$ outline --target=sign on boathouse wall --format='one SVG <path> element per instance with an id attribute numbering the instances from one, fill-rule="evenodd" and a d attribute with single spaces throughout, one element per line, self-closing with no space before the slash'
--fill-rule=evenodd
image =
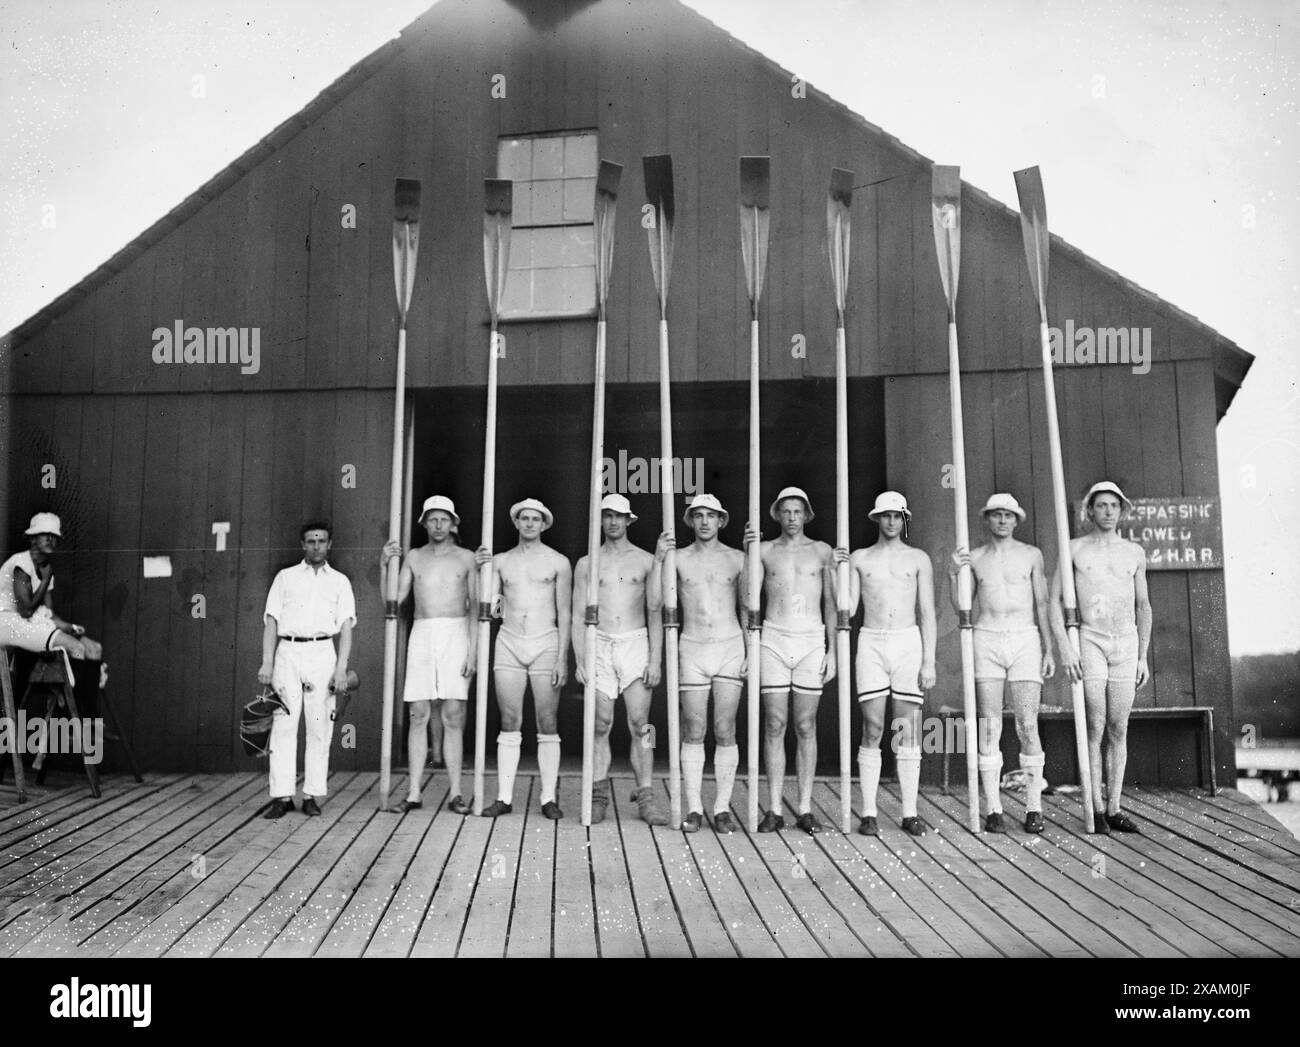
<path id="1" fill-rule="evenodd" d="M 1133 506 L 1126 514 L 1118 528 L 1119 535 L 1142 546 L 1146 552 L 1148 570 L 1223 569 L 1220 508 L 1218 498 L 1213 496 L 1184 496 L 1171 498 L 1133 498 Z M 1085 522 L 1082 534 L 1090 526 Z"/>

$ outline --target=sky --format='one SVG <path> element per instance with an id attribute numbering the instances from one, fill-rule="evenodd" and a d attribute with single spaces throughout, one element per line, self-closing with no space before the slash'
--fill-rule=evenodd
<path id="1" fill-rule="evenodd" d="M 1282 0 L 1157 2 L 1014 0 L 931 3 L 901 0 L 688 0 L 689 6 L 935 162 L 960 164 L 964 179 L 1015 207 L 1013 170 L 1036 164 L 1043 170 L 1051 230 L 1103 263 L 1212 326 L 1257 358 L 1218 433 L 1230 647 L 1234 654 L 1300 649 L 1300 393 L 1296 327 L 1300 314 L 1300 273 L 1295 264 L 1300 214 L 1300 5 Z M 0 170 L 0 332 L 16 326 L 100 264 L 427 8 L 429 0 L 101 0 L 0 0 L 0 149 L 7 161 Z"/>

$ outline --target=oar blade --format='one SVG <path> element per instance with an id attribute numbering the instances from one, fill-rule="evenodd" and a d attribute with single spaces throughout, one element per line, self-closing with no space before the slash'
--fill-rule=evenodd
<path id="1" fill-rule="evenodd" d="M 1046 322 L 1046 299 L 1048 276 L 1049 248 L 1049 234 L 1043 186 L 1039 168 L 1036 166 L 1014 172 L 1019 202 L 1022 233 L 1026 257 L 1031 283 L 1040 311 L 1041 318 Z"/>
<path id="2" fill-rule="evenodd" d="M 609 280 L 612 267 L 614 233 L 617 196 L 623 169 L 622 165 L 606 160 L 600 160 L 596 185 L 594 211 L 594 236 L 596 252 L 596 282 L 598 318 L 603 320 L 609 288 Z"/>
<path id="3" fill-rule="evenodd" d="M 741 156 L 739 166 L 740 184 L 739 203 L 742 249 L 747 290 L 753 312 L 756 316 L 763 285 L 767 261 L 770 220 L 770 156 Z"/>
<path id="4" fill-rule="evenodd" d="M 665 306 L 672 261 L 674 216 L 674 187 L 671 155 L 663 154 L 643 156 L 643 171 L 648 205 L 653 209 L 653 223 L 647 230 L 653 277 L 661 307 Z"/>
<path id="5" fill-rule="evenodd" d="M 484 179 L 484 255 L 485 277 L 491 315 L 494 324 L 499 315 L 508 269 L 512 219 L 513 181 L 504 179 Z"/>
<path id="6" fill-rule="evenodd" d="M 395 183 L 393 245 L 395 287 L 399 313 L 403 321 L 409 308 L 414 283 L 416 258 L 418 250 L 418 228 L 420 212 L 421 184 L 420 179 L 396 178 Z"/>
<path id="7" fill-rule="evenodd" d="M 932 221 L 939 269 L 950 317 L 955 316 L 960 261 L 961 211 L 961 189 L 960 168 L 956 166 L 934 165 L 932 171 Z"/>
<path id="8" fill-rule="evenodd" d="M 834 286 L 837 314 L 842 327 L 846 299 L 850 252 L 851 205 L 854 176 L 852 172 L 833 167 L 827 203 L 828 248 Z"/>

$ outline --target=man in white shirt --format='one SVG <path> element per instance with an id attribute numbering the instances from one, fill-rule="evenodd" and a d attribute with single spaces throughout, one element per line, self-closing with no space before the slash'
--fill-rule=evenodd
<path id="1" fill-rule="evenodd" d="M 272 685 L 288 707 L 288 715 L 276 715 L 270 739 L 269 789 L 272 802 L 264 817 L 276 820 L 293 808 L 297 769 L 296 758 L 299 718 L 305 718 L 306 738 L 302 812 L 310 817 L 321 814 L 318 800 L 326 797 L 329 753 L 333 730 L 334 691 L 345 694 L 353 628 L 356 620 L 354 595 L 349 579 L 325 562 L 333 542 L 329 523 L 317 520 L 305 523 L 300 531 L 304 561 L 278 572 L 269 591 L 264 614 L 263 660 L 257 676 L 260 683 Z M 337 654 L 332 640 L 336 634 L 339 639 Z"/>

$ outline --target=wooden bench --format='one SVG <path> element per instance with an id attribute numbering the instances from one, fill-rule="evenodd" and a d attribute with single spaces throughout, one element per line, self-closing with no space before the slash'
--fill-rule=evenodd
<path id="1" fill-rule="evenodd" d="M 1209 789 L 1211 796 L 1217 794 L 1217 782 L 1213 746 L 1213 707 L 1183 706 L 1137 707 L 1131 711 L 1130 722 L 1137 720 L 1199 720 L 1198 728 L 1208 769 Z M 1039 711 L 1039 721 L 1073 721 L 1073 709 L 1067 707 L 1043 705 Z M 944 738 L 948 737 L 948 721 L 963 717 L 963 709 L 945 705 L 940 708 L 939 715 L 945 720 Z M 943 755 L 943 793 L 948 793 L 951 752 L 946 747 Z M 1003 716 L 1004 721 L 1014 721 L 1014 711 L 1004 709 Z M 1204 785 L 1204 778 L 1199 784 Z"/>

